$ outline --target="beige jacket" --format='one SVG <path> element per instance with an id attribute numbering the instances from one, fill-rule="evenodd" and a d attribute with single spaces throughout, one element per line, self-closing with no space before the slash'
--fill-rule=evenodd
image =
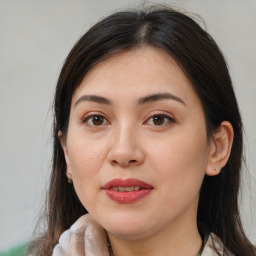
<path id="1" fill-rule="evenodd" d="M 111 250 L 107 243 L 105 232 L 98 224 L 94 222 L 88 213 L 80 218 L 72 225 L 70 229 L 64 232 L 61 236 L 58 243 L 54 248 L 52 256 L 112 256 Z M 223 245 L 219 238 L 215 235 L 212 232 L 209 236 L 202 253 L 201 256 L 218 256 L 216 252 L 214 251 L 213 246 L 220 252 L 220 255 L 227 256 L 234 256 L 233 254 L 223 255 Z"/>
<path id="2" fill-rule="evenodd" d="M 213 248 L 214 246 L 217 249 L 220 254 L 224 256 L 224 255 L 223 252 L 223 245 L 221 241 L 215 234 L 211 233 L 206 243 L 202 253 L 201 256 L 218 256 L 218 255 Z M 227 252 L 229 253 L 225 255 L 226 256 L 234 256 L 231 252 Z"/>

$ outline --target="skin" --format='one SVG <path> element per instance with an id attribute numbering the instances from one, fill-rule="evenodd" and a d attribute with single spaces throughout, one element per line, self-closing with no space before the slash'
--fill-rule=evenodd
<path id="1" fill-rule="evenodd" d="M 87 73 L 82 82 L 75 92 L 72 99 L 69 124 L 66 139 L 63 140 L 61 130 L 59 133 L 66 159 L 67 171 L 72 177 L 76 192 L 81 202 L 94 219 L 98 223 L 107 231 L 115 256 L 136 255 L 197 255 L 202 243 L 197 227 L 196 220 L 200 186 L 205 175 L 217 175 L 228 160 L 232 143 L 233 135 L 232 126 L 227 122 L 223 122 L 211 141 L 207 138 L 204 114 L 201 103 L 190 82 L 173 59 L 161 49 L 150 47 L 143 47 L 136 49 L 119 53 L 96 65 Z M 109 199 L 101 188 L 105 184 L 114 178 L 135 178 L 151 184 L 154 188 L 150 194 L 135 203 L 129 204 L 120 204 Z M 159 94 L 168 93 L 176 97 L 155 100 L 142 103 L 141 99 L 153 94 Z M 91 101 L 85 95 L 94 95 L 106 98 L 111 104 Z M 98 121 L 93 119 L 92 115 L 103 116 Z M 157 117 L 158 122 L 154 122 L 153 116 Z"/>

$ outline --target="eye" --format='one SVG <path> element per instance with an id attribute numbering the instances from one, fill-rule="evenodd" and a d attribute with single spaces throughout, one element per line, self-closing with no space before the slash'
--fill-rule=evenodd
<path id="1" fill-rule="evenodd" d="M 91 116 L 87 116 L 83 121 L 83 123 L 86 123 L 91 126 L 100 126 L 104 125 L 109 124 L 109 123 L 105 117 L 101 115 L 89 115 Z"/>
<path id="2" fill-rule="evenodd" d="M 154 115 L 149 118 L 146 122 L 147 124 L 155 126 L 161 126 L 165 125 L 170 122 L 174 122 L 174 120 L 170 117 L 166 115 L 162 114 L 156 114 L 158 115 Z"/>

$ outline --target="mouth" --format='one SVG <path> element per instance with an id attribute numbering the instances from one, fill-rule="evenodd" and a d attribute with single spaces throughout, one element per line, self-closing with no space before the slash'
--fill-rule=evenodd
<path id="1" fill-rule="evenodd" d="M 109 189 L 115 190 L 113 191 L 126 192 L 137 191 L 142 189 L 144 189 L 138 186 L 134 186 L 128 187 L 117 186 L 119 187 L 112 187 Z"/>
<path id="2" fill-rule="evenodd" d="M 150 194 L 153 189 L 153 186 L 144 182 L 140 180 L 134 179 L 124 179 L 126 180 L 118 179 L 114 179 L 106 183 L 102 188 L 106 194 L 111 200 L 121 204 L 130 204 L 136 202 L 141 199 Z"/>

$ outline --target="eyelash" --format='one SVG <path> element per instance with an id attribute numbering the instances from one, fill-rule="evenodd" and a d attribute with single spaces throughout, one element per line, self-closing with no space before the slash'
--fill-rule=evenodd
<path id="1" fill-rule="evenodd" d="M 148 124 L 152 126 L 164 126 L 168 124 L 169 123 L 173 123 L 175 122 L 174 118 L 171 118 L 170 116 L 163 114 L 154 114 L 150 116 L 143 124 Z M 99 127 L 105 125 L 109 125 L 110 123 L 103 115 L 99 114 L 91 114 L 82 119 L 82 123 L 86 123 L 88 126 L 95 127 Z M 163 124 L 156 124 L 152 123 L 154 122 L 153 118 L 157 118 L 158 117 L 165 119 L 160 121 L 164 121 Z M 102 121 L 104 122 L 98 125 L 91 123 L 92 121 L 93 123 L 93 118 L 99 118 L 101 119 L 97 121 Z M 151 120 L 152 120 L 151 124 L 148 122 Z M 156 119 L 155 121 L 157 121 Z"/>
<path id="2" fill-rule="evenodd" d="M 99 114 L 91 114 L 89 115 L 84 118 L 83 117 L 82 123 L 85 123 L 89 125 L 87 126 L 90 126 L 95 127 L 104 125 L 109 124 L 109 123 L 105 117 L 103 115 Z M 104 123 L 99 125 L 96 125 L 92 123 L 90 123 L 90 121 L 93 122 L 93 118 L 97 118 L 95 117 L 102 118 Z"/>
<path id="3" fill-rule="evenodd" d="M 151 122 L 154 122 L 153 118 L 159 117 L 164 118 L 164 124 L 158 124 L 158 125 L 153 123 L 149 125 L 156 126 L 164 126 L 168 124 L 169 123 L 174 123 L 175 121 L 174 119 L 169 116 L 165 114 L 154 114 L 150 116 L 144 123 L 148 123 L 150 119 L 151 120 L 153 121 Z"/>

